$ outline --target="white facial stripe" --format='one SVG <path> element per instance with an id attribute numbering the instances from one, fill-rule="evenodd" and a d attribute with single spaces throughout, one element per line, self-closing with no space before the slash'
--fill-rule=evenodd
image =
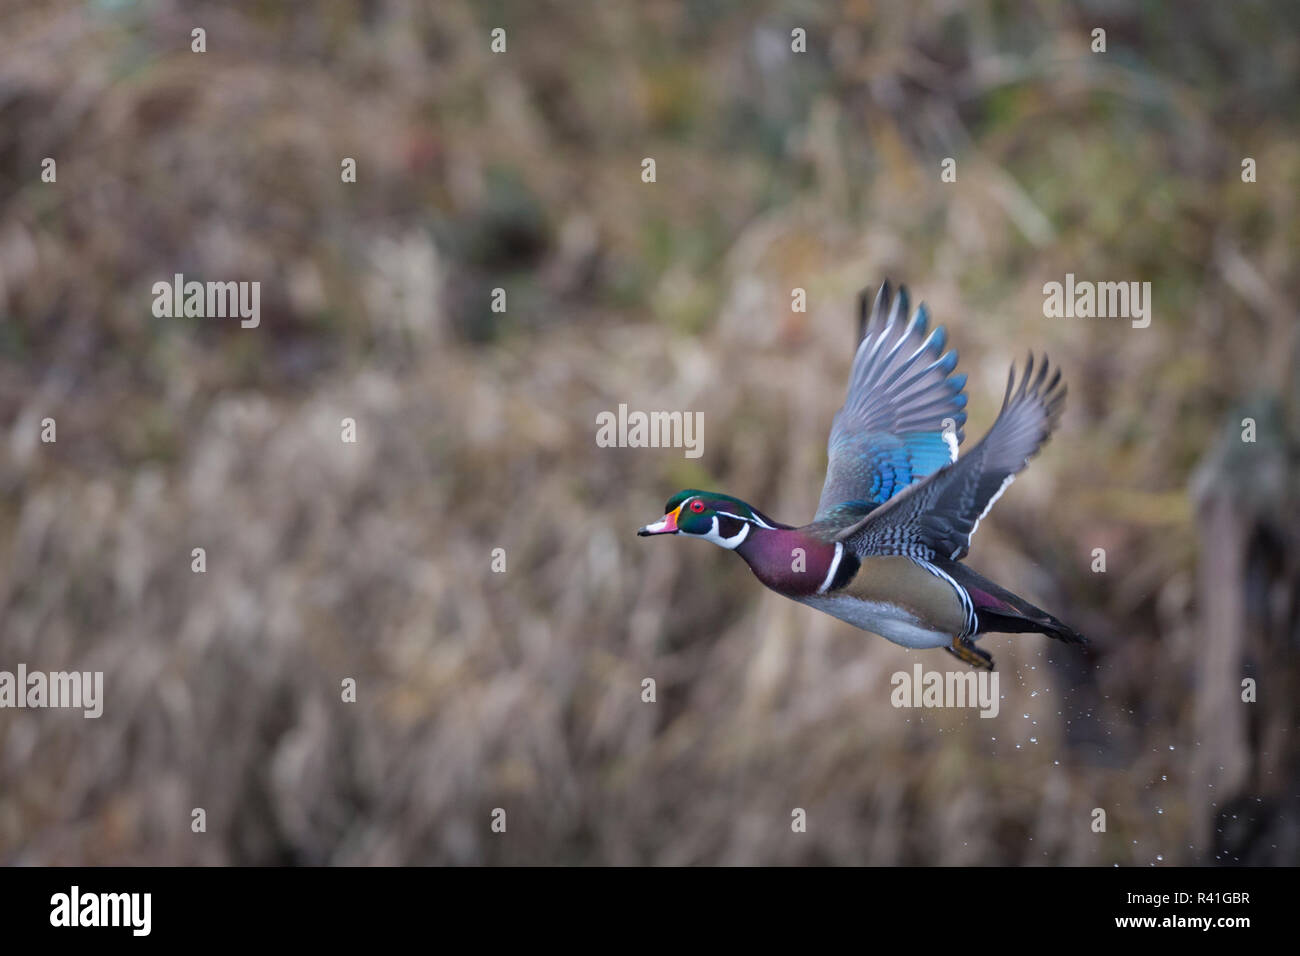
<path id="1" fill-rule="evenodd" d="M 742 516 L 727 512 L 719 511 L 715 511 L 716 514 L 733 518 L 737 520 L 754 524 L 762 528 L 770 530 L 775 530 L 773 526 L 767 523 L 755 514 L 751 517 Z"/>
<path id="2" fill-rule="evenodd" d="M 837 571 L 843 556 L 844 546 L 842 542 L 837 541 L 834 555 L 826 576 L 817 593 L 822 594 L 826 593 L 834 580 Z"/>
<path id="3" fill-rule="evenodd" d="M 769 530 L 774 528 L 758 517 L 747 517 L 724 511 L 715 511 L 710 530 L 699 535 L 679 528 L 679 533 L 693 537 L 702 538 L 730 550 L 736 550 L 746 539 L 753 524 Z M 740 530 L 730 538 L 721 536 L 719 516 L 729 517 L 741 523 Z M 689 512 L 689 506 L 692 501 L 701 499 L 691 498 L 682 504 Z M 652 532 L 663 524 L 661 522 L 646 529 Z"/>

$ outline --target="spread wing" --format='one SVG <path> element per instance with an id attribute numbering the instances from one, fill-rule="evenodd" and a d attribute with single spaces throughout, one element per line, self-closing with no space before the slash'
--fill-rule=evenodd
<path id="1" fill-rule="evenodd" d="M 904 286 L 892 300 L 888 281 L 881 286 L 868 316 L 865 291 L 859 300 L 863 334 L 854 359 L 845 403 L 834 418 L 828 443 L 828 469 L 815 521 L 848 526 L 913 483 L 955 460 L 966 417 L 965 375 L 952 375 L 959 355 L 954 351 L 944 354 L 947 333 L 941 326 L 926 334 L 930 316 L 923 303 L 908 321 L 908 295 Z"/>
<path id="2" fill-rule="evenodd" d="M 1011 371 L 1002 409 L 990 431 L 971 451 L 885 504 L 836 536 L 856 555 L 903 555 L 929 561 L 937 557 L 958 561 L 967 554 L 973 533 L 994 502 L 1044 444 L 1059 420 L 1066 392 L 1058 369 L 1048 381 L 1049 367 L 1045 357 L 1035 377 L 1034 360 L 1031 354 L 1017 390 L 1014 365 Z"/>

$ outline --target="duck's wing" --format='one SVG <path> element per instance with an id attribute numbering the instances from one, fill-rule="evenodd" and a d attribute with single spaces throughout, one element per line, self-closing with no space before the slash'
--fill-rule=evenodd
<path id="1" fill-rule="evenodd" d="M 1031 354 L 1017 389 L 1013 365 L 1002 408 L 992 428 L 970 452 L 908 489 L 836 535 L 856 555 L 904 555 L 927 561 L 937 557 L 958 561 L 968 553 L 971 537 L 996 500 L 1044 444 L 1059 421 L 1066 393 L 1058 370 L 1049 378 L 1049 365 L 1045 357 L 1035 375 L 1034 360 Z"/>
<path id="2" fill-rule="evenodd" d="M 908 320 L 908 293 L 903 286 L 892 299 L 889 282 L 883 283 L 869 312 L 867 292 L 860 297 L 860 340 L 851 371 L 846 400 L 834 418 L 828 442 L 828 468 L 815 522 L 850 525 L 915 482 L 956 460 L 966 418 L 965 376 L 953 374 L 958 358 L 956 351 L 944 352 L 946 333 L 942 325 L 928 332 L 929 314 L 923 303 Z"/>

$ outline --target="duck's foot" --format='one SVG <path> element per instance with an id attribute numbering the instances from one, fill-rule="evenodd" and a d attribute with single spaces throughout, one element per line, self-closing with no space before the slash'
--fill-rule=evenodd
<path id="1" fill-rule="evenodd" d="M 989 670 L 994 670 L 993 658 L 989 653 L 979 648 L 967 637 L 956 637 L 950 646 L 943 647 L 944 649 L 972 667 Z"/>

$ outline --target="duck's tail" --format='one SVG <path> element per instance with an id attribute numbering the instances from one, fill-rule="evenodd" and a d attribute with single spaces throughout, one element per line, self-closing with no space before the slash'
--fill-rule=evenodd
<path id="1" fill-rule="evenodd" d="M 1088 641 L 1083 635 L 1052 615 L 1015 594 L 1001 587 L 961 564 L 952 562 L 944 564 L 944 569 L 969 595 L 973 605 L 977 624 L 976 634 L 991 633 L 1042 633 L 1068 644 L 1087 645 Z"/>

